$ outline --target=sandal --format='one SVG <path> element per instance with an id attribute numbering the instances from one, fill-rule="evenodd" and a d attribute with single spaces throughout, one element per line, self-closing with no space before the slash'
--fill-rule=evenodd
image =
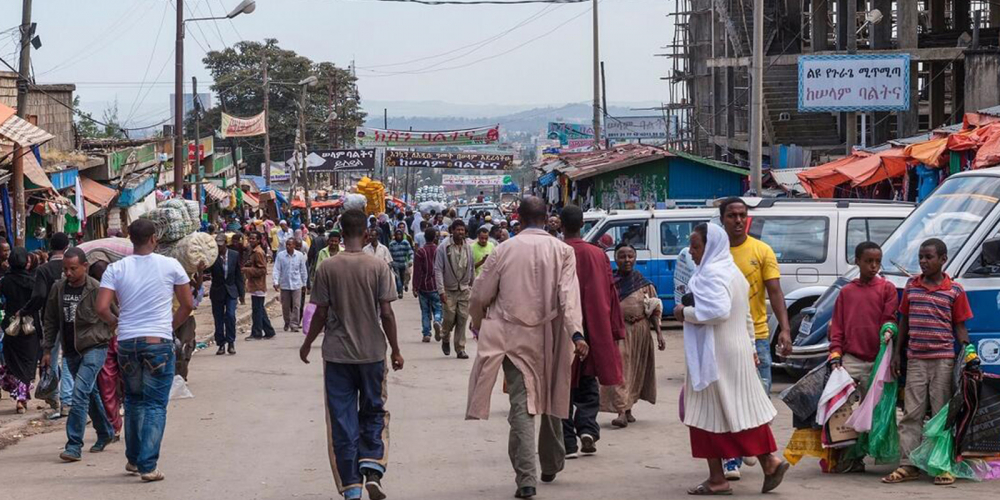
<path id="1" fill-rule="evenodd" d="M 731 487 L 723 490 L 712 490 L 707 481 L 700 484 L 693 488 L 687 490 L 687 494 L 696 496 L 731 495 L 734 493 Z"/>
<path id="2" fill-rule="evenodd" d="M 626 418 L 622 417 L 618 417 L 611 421 L 612 426 L 620 428 L 625 428 L 628 426 L 628 422 Z"/>
<path id="3" fill-rule="evenodd" d="M 782 460 L 773 473 L 765 475 L 764 481 L 762 487 L 761 493 L 767 493 L 777 488 L 782 483 L 785 473 L 790 469 L 790 464 Z"/>
<path id="4" fill-rule="evenodd" d="M 16 404 L 16 413 L 19 414 L 25 414 L 27 409 L 26 404 L 26 403 L 22 401 L 18 401 Z"/>
<path id="5" fill-rule="evenodd" d="M 934 478 L 934 484 L 940 486 L 945 486 L 954 484 L 956 482 L 956 478 L 951 474 L 946 472 L 939 475 Z"/>
<path id="6" fill-rule="evenodd" d="M 886 484 L 896 484 L 915 480 L 919 478 L 919 471 L 911 467 L 905 466 L 901 466 L 888 475 L 882 478 L 881 481 Z"/>

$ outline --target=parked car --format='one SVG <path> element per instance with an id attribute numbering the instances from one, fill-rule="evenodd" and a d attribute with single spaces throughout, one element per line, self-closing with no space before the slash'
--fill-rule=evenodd
<path id="1" fill-rule="evenodd" d="M 1000 375 L 1000 204 L 1000 167 L 959 173 L 950 177 L 897 228 L 883 245 L 883 275 L 901 291 L 910 276 L 919 275 L 918 250 L 922 242 L 930 238 L 938 238 L 944 241 L 949 249 L 945 272 L 965 287 L 974 316 L 966 325 L 972 342 L 977 348 L 985 371 Z M 827 334 L 837 296 L 842 286 L 858 275 L 854 269 L 836 282 L 814 306 L 805 309 L 787 366 L 795 370 L 805 370 L 827 360 L 829 346 Z"/>
<path id="2" fill-rule="evenodd" d="M 501 211 L 495 203 L 487 203 L 476 203 L 457 206 L 457 216 L 467 222 L 471 217 L 473 212 L 477 212 L 484 211 L 491 216 L 494 221 L 499 221 L 503 216 Z"/>

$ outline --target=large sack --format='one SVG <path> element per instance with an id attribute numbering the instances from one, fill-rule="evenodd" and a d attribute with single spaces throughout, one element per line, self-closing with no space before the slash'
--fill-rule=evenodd
<path id="1" fill-rule="evenodd" d="M 202 270 L 206 269 L 214 263 L 218 256 L 218 247 L 214 237 L 206 233 L 196 232 L 188 235 L 176 242 L 160 244 L 156 251 L 163 255 L 177 259 L 188 274 L 190 275 Z"/>
<path id="2" fill-rule="evenodd" d="M 84 251 L 89 262 L 101 260 L 105 261 L 109 263 L 113 263 L 125 257 L 133 254 L 133 246 L 130 240 L 125 238 L 105 238 L 81 243 L 77 247 Z"/>
<path id="3" fill-rule="evenodd" d="M 418 206 L 419 211 L 423 214 L 429 214 L 432 209 L 437 213 L 443 213 L 447 207 L 447 205 L 440 201 L 424 201 L 426 202 L 419 203 Z"/>
<path id="4" fill-rule="evenodd" d="M 367 204 L 367 199 L 364 195 L 358 194 L 348 194 L 345 198 L 343 205 L 344 210 L 350 210 L 355 209 L 364 211 Z"/>
<path id="5" fill-rule="evenodd" d="M 185 235 L 197 230 L 200 226 L 199 211 L 197 201 L 177 198 L 173 198 L 165 201 L 159 204 L 157 208 L 171 208 L 177 210 L 185 222 L 186 226 L 186 230 Z"/>
<path id="6" fill-rule="evenodd" d="M 186 209 L 179 209 L 161 205 L 140 217 L 152 221 L 156 227 L 157 239 L 162 242 L 173 242 L 177 241 L 191 233 L 191 226 Z M 168 200 L 165 204 L 173 200 Z"/>

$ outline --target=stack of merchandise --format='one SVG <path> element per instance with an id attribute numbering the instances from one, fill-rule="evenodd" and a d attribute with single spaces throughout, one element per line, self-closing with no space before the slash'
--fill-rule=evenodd
<path id="1" fill-rule="evenodd" d="M 428 201 L 443 202 L 447 199 L 443 186 L 421 186 L 417 188 L 415 196 L 416 201 L 419 203 Z"/>
<path id="2" fill-rule="evenodd" d="M 364 195 L 367 201 L 365 208 L 366 212 L 370 215 L 377 215 L 385 212 L 385 189 L 383 184 L 379 181 L 370 179 L 366 176 L 361 179 L 357 185 L 357 192 Z"/>

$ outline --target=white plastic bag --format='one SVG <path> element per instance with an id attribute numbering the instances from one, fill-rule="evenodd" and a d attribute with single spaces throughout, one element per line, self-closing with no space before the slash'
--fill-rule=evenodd
<path id="1" fill-rule="evenodd" d="M 179 375 L 175 375 L 172 384 L 169 397 L 170 400 L 180 399 L 195 398 L 189 389 L 183 377 Z"/>

